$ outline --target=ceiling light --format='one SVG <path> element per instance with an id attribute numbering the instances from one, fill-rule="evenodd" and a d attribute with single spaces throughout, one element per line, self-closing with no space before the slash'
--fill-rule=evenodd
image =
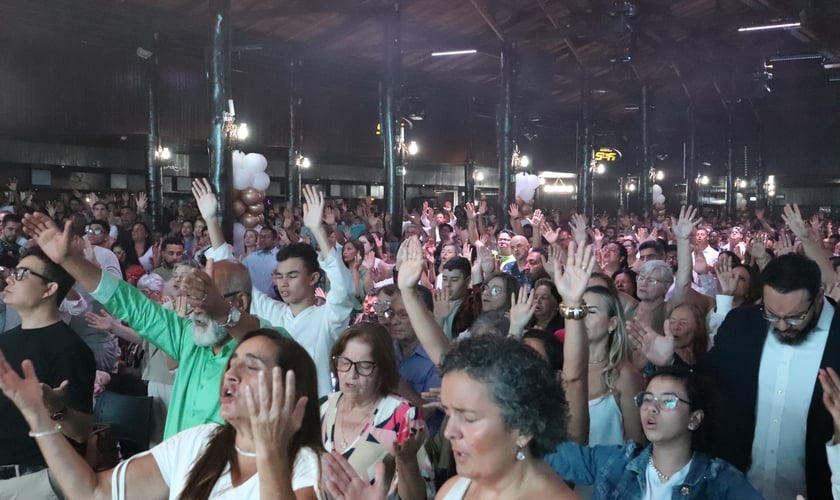
<path id="1" fill-rule="evenodd" d="M 795 29 L 801 26 L 801 22 L 786 22 L 784 23 L 776 23 L 764 25 L 759 25 L 739 28 L 738 31 L 741 32 L 762 31 L 766 30 L 789 29 Z"/>
<path id="2" fill-rule="evenodd" d="M 465 55 L 477 53 L 477 49 L 466 49 L 464 50 L 443 51 L 437 52 L 432 52 L 431 55 L 435 57 L 442 56 L 448 56 Z"/>
<path id="3" fill-rule="evenodd" d="M 819 53 L 803 53 L 799 54 L 779 55 L 768 57 L 768 63 L 785 62 L 801 61 L 810 60 L 824 60 L 824 56 Z"/>
<path id="4" fill-rule="evenodd" d="M 410 142 L 407 149 L 408 153 L 412 156 L 416 155 L 419 151 L 419 147 L 417 142 L 415 141 L 410 141 Z"/>
<path id="5" fill-rule="evenodd" d="M 840 68 L 840 61 L 834 61 L 828 62 L 830 61 L 825 61 L 823 64 L 823 68 L 826 69 L 835 69 Z"/>
<path id="6" fill-rule="evenodd" d="M 249 131 L 248 127 L 246 123 L 240 123 L 236 128 L 236 135 L 239 140 L 243 140 L 247 139 L 249 135 Z"/>

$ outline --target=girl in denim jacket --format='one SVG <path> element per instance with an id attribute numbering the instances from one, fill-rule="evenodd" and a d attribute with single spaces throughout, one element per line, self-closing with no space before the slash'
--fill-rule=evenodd
<path id="1" fill-rule="evenodd" d="M 709 449 L 714 436 L 715 415 L 714 408 L 715 391 L 703 378 L 685 368 L 672 367 L 658 371 L 651 379 L 645 391 L 636 396 L 645 436 L 651 443 L 644 447 L 632 442 L 619 446 L 602 446 L 588 447 L 573 443 L 564 443 L 552 454 L 545 457 L 546 462 L 567 481 L 594 486 L 593 499 L 651 500 L 668 499 L 685 499 L 746 500 L 762 498 L 741 472 L 723 460 L 711 457 L 704 452 Z M 573 418 L 586 417 L 573 414 Z"/>

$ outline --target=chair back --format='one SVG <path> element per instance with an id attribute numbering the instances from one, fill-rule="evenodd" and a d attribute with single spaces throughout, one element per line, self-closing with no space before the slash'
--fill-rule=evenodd
<path id="1" fill-rule="evenodd" d="M 128 396 L 105 390 L 96 401 L 95 410 L 95 423 L 109 424 L 112 437 L 120 443 L 122 458 L 127 458 L 137 453 L 148 450 L 150 441 L 153 398 L 148 396 Z"/>

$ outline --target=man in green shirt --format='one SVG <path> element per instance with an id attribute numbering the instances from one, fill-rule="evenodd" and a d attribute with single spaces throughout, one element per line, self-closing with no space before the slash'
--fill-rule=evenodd
<path id="1" fill-rule="evenodd" d="M 210 422 L 223 423 L 219 413 L 219 390 L 228 357 L 237 341 L 228 334 L 228 327 L 235 325 L 241 311 L 248 311 L 250 306 L 251 279 L 247 269 L 238 262 L 229 261 L 214 263 L 212 279 L 230 305 L 226 325 L 214 321 L 197 308 L 185 318 L 149 299 L 133 286 L 106 273 L 85 259 L 83 254 L 71 247 L 69 226 L 62 232 L 52 221 L 42 214 L 26 215 L 24 223 L 27 232 L 37 239 L 38 244 L 48 256 L 63 267 L 113 316 L 128 323 L 140 336 L 144 337 L 179 363 L 164 431 L 164 440 L 185 429 Z"/>

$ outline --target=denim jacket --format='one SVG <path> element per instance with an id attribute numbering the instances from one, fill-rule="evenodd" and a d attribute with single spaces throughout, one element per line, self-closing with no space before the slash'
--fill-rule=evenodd
<path id="1" fill-rule="evenodd" d="M 573 443 L 565 443 L 559 446 L 555 452 L 546 456 L 545 460 L 564 480 L 587 485 L 594 485 L 593 500 L 619 499 L 624 500 L 641 499 L 646 489 L 646 471 L 652 452 L 651 444 L 641 449 L 636 443 L 629 442 L 622 446 L 600 446 L 588 447 Z M 671 500 L 697 499 L 732 500 L 761 500 L 761 496 L 751 485 L 743 474 L 725 461 L 709 457 L 696 451 L 687 476 L 683 483 L 674 487 Z"/>

